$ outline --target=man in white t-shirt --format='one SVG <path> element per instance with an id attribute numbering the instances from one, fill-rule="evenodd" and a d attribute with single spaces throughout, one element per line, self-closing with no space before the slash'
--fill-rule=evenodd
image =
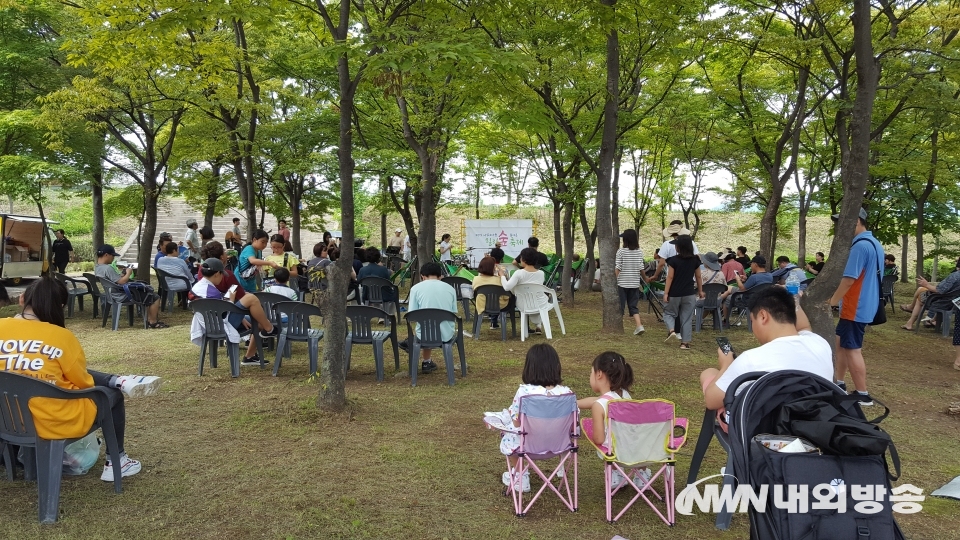
<path id="1" fill-rule="evenodd" d="M 669 268 L 666 264 L 666 259 L 677 255 L 676 248 L 674 242 L 678 236 L 685 235 L 689 236 L 691 231 L 683 227 L 682 221 L 678 220 L 673 220 L 667 228 L 663 230 L 663 236 L 665 240 L 658 251 L 660 258 L 658 259 L 656 271 L 650 281 L 657 281 L 665 267 L 669 273 Z M 699 251 L 695 241 L 693 244 L 694 254 L 699 256 Z"/>
<path id="2" fill-rule="evenodd" d="M 733 352 L 726 353 L 718 348 L 719 369 L 710 367 L 702 372 L 700 379 L 707 409 L 718 410 L 722 408 L 724 397 L 731 383 L 743 374 L 757 371 L 768 372 L 783 370 L 802 370 L 818 375 L 830 381 L 834 370 L 831 347 L 828 342 L 810 330 L 810 324 L 804 312 L 797 306 L 793 297 L 784 287 L 773 286 L 753 296 L 748 307 L 750 312 L 753 333 L 762 346 L 745 351 L 735 358 Z"/>

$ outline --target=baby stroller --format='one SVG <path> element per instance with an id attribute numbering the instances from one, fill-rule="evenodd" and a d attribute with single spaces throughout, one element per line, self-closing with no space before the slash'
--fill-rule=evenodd
<path id="1" fill-rule="evenodd" d="M 751 539 L 761 540 L 869 538 L 873 540 L 900 540 L 904 537 L 892 515 L 894 497 L 886 497 L 891 491 L 890 480 L 898 478 L 900 470 L 899 458 L 889 436 L 876 425 L 889 414 L 889 408 L 878 418 L 868 422 L 854 396 L 849 396 L 829 381 L 805 371 L 786 370 L 769 373 L 756 372 L 741 376 L 730 385 L 724 401 L 730 428 L 725 441 L 729 448 L 726 477 L 752 487 L 758 499 L 749 509 Z M 876 487 L 877 496 L 865 507 L 863 487 Z M 885 454 L 889 450 L 897 476 L 888 473 Z M 691 470 L 700 466 L 695 455 Z M 790 444 L 796 451 L 782 450 Z"/>

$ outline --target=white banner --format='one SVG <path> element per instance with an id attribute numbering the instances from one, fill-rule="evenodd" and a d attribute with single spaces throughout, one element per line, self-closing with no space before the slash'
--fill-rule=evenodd
<path id="1" fill-rule="evenodd" d="M 464 248 L 473 248 L 472 254 L 476 255 L 477 260 L 496 245 L 500 246 L 506 254 L 512 257 L 516 257 L 522 249 L 527 246 L 527 239 L 532 236 L 533 226 L 533 221 L 529 219 L 506 219 L 500 220 L 493 219 L 489 220 L 465 220 L 466 238 Z"/>

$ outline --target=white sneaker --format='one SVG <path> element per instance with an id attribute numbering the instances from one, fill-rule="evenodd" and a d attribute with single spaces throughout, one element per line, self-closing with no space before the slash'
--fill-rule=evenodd
<path id="1" fill-rule="evenodd" d="M 648 469 L 639 469 L 635 471 L 633 478 L 634 482 L 640 489 L 649 483 L 652 477 L 652 472 Z"/>
<path id="2" fill-rule="evenodd" d="M 530 492 L 530 479 L 529 472 L 525 472 L 522 477 L 521 482 L 521 488 L 524 493 Z M 511 471 L 505 471 L 502 475 L 502 482 L 505 486 L 509 487 L 511 484 Z M 514 487 L 515 491 L 517 488 L 515 485 Z"/>
<path id="3" fill-rule="evenodd" d="M 126 477 L 135 475 L 141 471 L 141 463 L 128 457 L 126 453 L 122 453 L 121 456 L 121 477 Z M 101 480 L 107 482 L 114 482 L 114 472 L 112 464 L 108 458 L 101 476 Z"/>
<path id="4" fill-rule="evenodd" d="M 624 483 L 626 479 L 619 471 L 613 469 L 611 476 L 611 491 L 613 491 L 620 487 L 620 485 Z"/>
<path id="5" fill-rule="evenodd" d="M 641 325 L 636 327 L 633 334 L 635 335 L 639 335 L 643 333 L 644 333 L 645 329 L 643 325 Z"/>
<path id="6" fill-rule="evenodd" d="M 127 376 L 119 376 L 117 380 L 120 390 L 128 397 L 140 397 L 154 394 L 158 391 L 162 381 L 158 376 L 150 376 L 125 375 Z"/>

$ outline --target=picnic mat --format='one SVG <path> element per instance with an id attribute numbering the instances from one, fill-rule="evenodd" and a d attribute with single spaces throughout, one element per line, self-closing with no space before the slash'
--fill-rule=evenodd
<path id="1" fill-rule="evenodd" d="M 941 497 L 956 499 L 960 500 L 960 476 L 958 476 L 945 485 L 931 493 L 931 495 Z"/>

